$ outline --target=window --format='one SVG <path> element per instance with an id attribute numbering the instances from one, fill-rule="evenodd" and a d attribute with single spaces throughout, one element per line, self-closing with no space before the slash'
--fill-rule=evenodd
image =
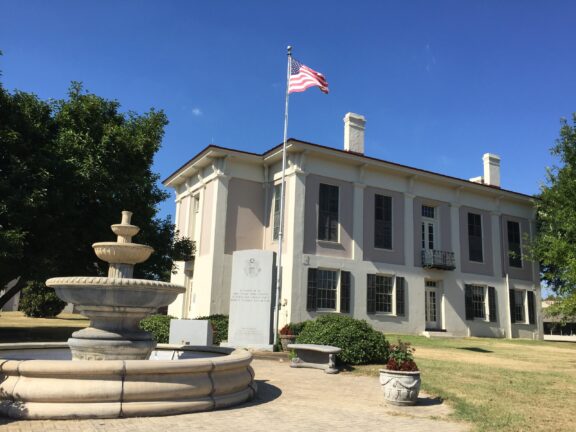
<path id="1" fill-rule="evenodd" d="M 536 310 L 535 295 L 533 291 L 520 290 L 516 289 L 512 289 L 509 291 L 510 309 L 510 317 L 512 323 L 531 324 L 536 324 Z M 528 314 L 526 317 L 526 310 Z"/>
<path id="2" fill-rule="evenodd" d="M 337 304 L 339 304 L 339 310 L 343 313 L 349 313 L 352 294 L 351 282 L 352 277 L 350 272 L 324 269 L 308 268 L 308 275 L 307 311 L 326 310 L 337 310 Z"/>
<path id="3" fill-rule="evenodd" d="M 421 226 L 421 246 L 423 250 L 429 249 L 430 250 L 434 250 L 435 248 L 436 224 L 435 220 L 435 208 L 430 206 L 422 205 L 421 212 L 423 219 Z"/>
<path id="4" fill-rule="evenodd" d="M 521 242 L 520 233 L 520 223 L 512 221 L 507 221 L 508 252 L 509 266 L 513 267 L 522 268 Z"/>
<path id="5" fill-rule="evenodd" d="M 496 291 L 494 287 L 488 287 L 481 285 L 465 285 L 465 311 L 467 320 L 473 320 L 478 319 L 493 322 L 497 322 L 497 310 Z"/>
<path id="6" fill-rule="evenodd" d="M 433 219 L 435 218 L 435 208 L 430 206 L 422 205 L 422 209 L 421 213 L 423 217 L 425 217 Z"/>
<path id="7" fill-rule="evenodd" d="M 398 316 L 404 316 L 405 310 L 405 279 L 402 277 L 396 277 L 395 279 L 391 276 L 369 274 L 367 280 L 367 292 L 368 296 L 367 303 L 367 313 L 371 314 L 378 313 L 395 314 Z"/>
<path id="8" fill-rule="evenodd" d="M 319 184 L 319 207 L 318 230 L 318 239 L 321 240 L 337 242 L 338 240 L 338 227 L 339 205 L 339 188 L 336 186 L 324 184 Z"/>
<path id="9" fill-rule="evenodd" d="M 375 206 L 374 247 L 385 249 L 392 249 L 392 197 L 375 194 Z"/>
<path id="10" fill-rule="evenodd" d="M 472 301 L 474 314 L 474 318 L 480 318 L 485 319 L 485 302 L 484 287 L 480 286 L 472 286 Z"/>
<path id="11" fill-rule="evenodd" d="M 281 191 L 281 184 L 274 185 L 274 204 L 273 227 L 273 240 L 278 240 L 280 227 L 280 223 Z"/>
<path id="12" fill-rule="evenodd" d="M 515 301 L 514 302 L 514 318 L 515 322 L 525 322 L 524 305 L 524 292 L 519 290 L 514 290 Z"/>
<path id="13" fill-rule="evenodd" d="M 468 213 L 468 230 L 469 252 L 469 260 L 476 262 L 483 262 L 482 237 L 482 230 L 481 215 L 472 213 Z"/>
<path id="14" fill-rule="evenodd" d="M 193 197 L 193 211 L 194 213 L 198 213 L 199 212 L 199 208 L 200 198 L 199 194 L 198 194 Z"/>

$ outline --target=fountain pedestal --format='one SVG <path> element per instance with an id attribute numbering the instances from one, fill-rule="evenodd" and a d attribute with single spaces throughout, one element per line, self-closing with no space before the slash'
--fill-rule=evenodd
<path id="1" fill-rule="evenodd" d="M 112 225 L 112 231 L 119 236 L 116 242 L 101 242 L 93 245 L 96 255 L 110 265 L 108 277 L 66 277 L 49 279 L 46 284 L 54 288 L 58 296 L 68 302 L 76 304 L 80 312 L 91 320 L 89 328 L 75 332 L 68 341 L 74 360 L 90 360 L 147 359 L 156 345 L 150 334 L 138 328 L 140 320 L 173 301 L 179 293 L 184 292 L 184 287 L 163 282 L 136 279 L 132 278 L 134 265 L 146 261 L 154 250 L 148 246 L 131 243 L 131 238 L 139 232 L 139 227 L 130 224 L 131 213 L 124 211 L 121 224 Z"/>

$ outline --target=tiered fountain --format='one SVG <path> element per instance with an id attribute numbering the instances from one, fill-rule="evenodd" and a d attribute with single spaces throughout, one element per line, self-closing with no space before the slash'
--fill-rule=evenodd
<path id="1" fill-rule="evenodd" d="M 122 215 L 122 223 L 110 227 L 118 237 L 118 242 L 95 243 L 93 247 L 98 257 L 110 264 L 108 277 L 66 277 L 49 279 L 46 284 L 54 288 L 58 296 L 66 301 L 77 305 L 79 310 L 91 320 L 88 328 L 75 332 L 68 342 L 69 348 L 63 344 L 0 344 L 0 415 L 16 418 L 102 418 L 163 415 L 210 410 L 234 405 L 253 398 L 255 391 L 250 353 L 217 347 L 204 347 L 156 346 L 149 333 L 139 329 L 138 324 L 141 319 L 173 301 L 185 288 L 169 283 L 132 278 L 134 265 L 146 261 L 153 251 L 152 247 L 132 243 L 131 239 L 140 229 L 130 223 L 132 213 L 125 211 Z"/>

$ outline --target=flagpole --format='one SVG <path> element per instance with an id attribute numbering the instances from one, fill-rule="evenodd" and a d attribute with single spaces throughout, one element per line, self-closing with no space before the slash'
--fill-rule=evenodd
<path id="1" fill-rule="evenodd" d="M 276 289 L 274 315 L 273 323 L 274 341 L 275 346 L 278 341 L 278 330 L 279 310 L 281 303 L 280 297 L 282 282 L 282 251 L 284 223 L 285 189 L 286 152 L 288 120 L 289 94 L 289 83 L 292 59 L 291 54 L 292 47 L 288 45 L 287 50 L 288 61 L 287 66 L 285 105 L 284 127 L 284 131 L 282 153 L 282 167 L 281 186 L 280 211 L 279 220 L 278 243 L 277 269 L 276 276 Z"/>

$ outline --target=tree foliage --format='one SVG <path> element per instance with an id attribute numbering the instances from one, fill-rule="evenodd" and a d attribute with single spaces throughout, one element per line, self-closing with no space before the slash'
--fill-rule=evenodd
<path id="1" fill-rule="evenodd" d="M 142 229 L 134 241 L 152 246 L 156 251 L 148 261 L 136 267 L 134 276 L 163 280 L 169 278 L 173 258 L 188 258 L 193 253 L 189 239 L 179 239 L 170 218 L 157 218 L 157 205 L 167 198 L 167 194 L 157 186 L 158 176 L 151 169 L 154 155 L 159 150 L 167 120 L 164 113 L 153 109 L 144 114 L 124 113 L 117 101 L 108 100 L 83 90 L 81 83 L 72 82 L 67 99 L 45 102 L 34 95 L 18 91 L 11 93 L 0 86 L 0 287 L 17 276 L 22 276 L 20 286 L 31 280 L 42 281 L 49 277 L 68 275 L 105 275 L 108 265 L 96 258 L 91 247 L 94 242 L 116 240 L 109 225 L 119 223 L 122 209 L 134 212 L 133 223 Z"/>
<path id="2" fill-rule="evenodd" d="M 576 317 L 576 114 L 572 114 L 572 126 L 568 121 L 563 119 L 561 123 L 560 137 L 551 151 L 553 155 L 559 157 L 560 165 L 548 169 L 547 176 L 547 184 L 543 186 L 539 197 L 538 208 L 538 234 L 532 248 L 534 255 L 540 262 L 542 279 L 556 295 L 556 300 L 552 306 L 547 309 L 548 314 L 559 317 L 565 320 Z"/>

